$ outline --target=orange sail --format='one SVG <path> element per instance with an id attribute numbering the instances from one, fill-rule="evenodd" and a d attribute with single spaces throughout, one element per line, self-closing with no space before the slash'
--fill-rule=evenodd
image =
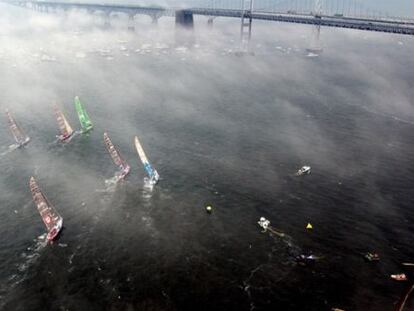
<path id="1" fill-rule="evenodd" d="M 65 117 L 61 111 L 59 110 L 57 106 L 55 106 L 55 113 L 59 128 L 61 135 L 59 138 L 63 139 L 63 140 L 70 137 L 73 133 L 73 130 L 67 121 Z"/>

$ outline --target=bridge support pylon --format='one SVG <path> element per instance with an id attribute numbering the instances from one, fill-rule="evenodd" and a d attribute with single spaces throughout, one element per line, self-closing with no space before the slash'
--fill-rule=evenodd
<path id="1" fill-rule="evenodd" d="M 154 14 L 154 15 L 149 16 L 151 17 L 151 23 L 154 25 L 158 25 L 158 19 L 160 18 L 159 16 Z"/>
<path id="2" fill-rule="evenodd" d="M 209 17 L 207 21 L 207 24 L 208 28 L 212 28 L 213 26 L 213 22 L 215 17 Z"/>
<path id="3" fill-rule="evenodd" d="M 194 21 L 193 14 L 191 11 L 181 10 L 180 11 L 176 11 L 175 16 L 175 25 L 183 28 L 192 29 L 194 28 Z"/>
<path id="4" fill-rule="evenodd" d="M 254 3 L 254 0 L 243 0 L 242 2 L 243 8 L 242 6 L 241 19 L 241 41 L 243 48 L 247 49 L 247 47 L 249 44 L 251 39 L 252 27 L 252 15 Z"/>
<path id="5" fill-rule="evenodd" d="M 109 29 L 111 27 L 110 18 L 110 12 L 105 12 L 104 15 L 104 26 L 103 24 L 104 29 Z"/>
<path id="6" fill-rule="evenodd" d="M 320 23 L 322 16 L 322 4 L 321 0 L 315 0 L 314 14 L 314 18 L 318 20 L 320 22 L 311 27 L 313 28 L 312 29 L 311 40 L 310 46 L 307 50 L 309 53 L 318 54 L 322 53 L 323 50 L 321 46 L 320 39 L 321 26 Z"/>
<path id="7" fill-rule="evenodd" d="M 133 14 L 129 14 L 128 19 L 128 31 L 134 32 L 135 30 L 135 18 L 134 20 L 135 15 Z"/>

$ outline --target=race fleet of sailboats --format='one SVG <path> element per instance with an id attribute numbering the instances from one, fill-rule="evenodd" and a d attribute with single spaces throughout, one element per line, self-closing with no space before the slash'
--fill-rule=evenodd
<path id="1" fill-rule="evenodd" d="M 34 177 L 30 177 L 29 184 L 30 190 L 32 194 L 33 200 L 46 227 L 47 231 L 47 240 L 52 241 L 57 238 L 63 227 L 63 218 L 49 201 L 39 187 Z M 75 107 L 80 123 L 81 127 L 80 131 L 74 131 L 63 113 L 56 104 L 54 107 L 54 112 L 59 128 L 59 135 L 56 136 L 60 142 L 69 142 L 76 133 L 84 134 L 90 132 L 93 128 L 93 124 L 80 100 L 77 95 L 74 99 Z M 106 132 L 103 135 L 105 145 L 114 163 L 119 169 L 115 174 L 116 182 L 123 180 L 130 173 L 130 167 L 113 144 Z M 149 162 L 138 137 L 135 137 L 135 147 L 148 177 L 144 177 L 144 181 L 154 186 L 159 180 L 159 173 L 153 168 Z M 7 109 L 5 112 L 7 117 L 8 123 L 17 147 L 25 146 L 30 140 L 30 138 L 17 123 L 10 112 Z"/>

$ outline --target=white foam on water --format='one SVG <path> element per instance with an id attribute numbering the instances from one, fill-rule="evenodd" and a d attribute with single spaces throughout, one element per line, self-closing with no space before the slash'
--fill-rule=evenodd
<path id="1" fill-rule="evenodd" d="M 1 153 L 0 156 L 1 157 L 2 157 L 10 153 L 19 148 L 19 145 L 17 144 L 11 144 L 13 145 L 9 145 L 7 150 Z"/>

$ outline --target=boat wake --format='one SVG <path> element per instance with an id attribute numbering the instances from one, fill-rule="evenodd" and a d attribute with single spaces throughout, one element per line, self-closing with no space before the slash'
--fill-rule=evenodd
<path id="1" fill-rule="evenodd" d="M 146 201 L 150 199 L 153 195 L 154 189 L 154 185 L 155 185 L 149 178 L 145 177 L 142 189 L 142 198 Z"/>
<path id="2" fill-rule="evenodd" d="M 16 264 L 17 271 L 10 276 L 7 281 L 0 285 L 0 298 L 3 298 L 10 292 L 18 285 L 26 279 L 27 275 L 28 268 L 32 266 L 40 256 L 42 251 L 47 245 L 48 243 L 46 238 L 47 234 L 45 233 L 33 240 L 33 245 L 28 247 L 20 256 L 22 259 L 21 263 Z M 0 299 L 0 310 L 3 306 L 2 302 L 4 303 L 6 299 Z"/>
<path id="3" fill-rule="evenodd" d="M 115 190 L 117 185 L 118 179 L 118 178 L 116 175 L 111 178 L 107 179 L 106 178 L 104 182 L 105 184 L 105 188 L 103 189 L 97 189 L 96 192 L 105 193 L 113 193 Z"/>
<path id="4" fill-rule="evenodd" d="M 106 179 L 105 181 L 106 191 L 108 192 L 112 192 L 114 191 L 119 180 L 118 176 L 116 175 L 109 179 Z"/>
<path id="5" fill-rule="evenodd" d="M 272 274 L 277 273 L 276 278 L 272 278 L 272 282 L 277 282 L 285 278 L 291 269 L 285 267 L 294 267 L 296 264 L 296 258 L 301 252 L 300 248 L 294 244 L 292 237 L 271 226 L 269 221 L 262 216 L 257 224 L 263 229 L 262 233 L 265 233 L 275 241 L 267 255 L 267 261 L 253 268 L 248 276 L 243 282 L 242 288 L 247 295 L 250 306 L 250 310 L 256 309 L 253 290 L 257 292 L 264 288 L 262 285 L 263 281 L 263 275 L 267 276 L 271 276 Z M 280 266 L 280 269 L 275 269 L 275 266 Z M 262 275 L 257 275 L 261 273 Z"/>
<path id="6" fill-rule="evenodd" d="M 64 146 L 70 142 L 71 142 L 73 138 L 81 134 L 81 133 L 82 132 L 77 130 L 73 132 L 70 137 L 62 141 L 59 137 L 59 135 L 56 135 L 56 139 L 50 144 L 56 145 L 60 145 Z"/>
<path id="7" fill-rule="evenodd" d="M 9 145 L 5 151 L 1 153 L 0 152 L 0 157 L 2 157 L 12 152 L 20 147 L 19 144 L 11 144 L 13 145 Z"/>
<path id="8" fill-rule="evenodd" d="M 96 189 L 96 192 L 103 193 L 111 193 L 115 192 L 117 186 L 120 181 L 119 173 L 117 172 L 112 178 L 106 179 L 104 180 L 105 188 L 103 189 Z"/>

